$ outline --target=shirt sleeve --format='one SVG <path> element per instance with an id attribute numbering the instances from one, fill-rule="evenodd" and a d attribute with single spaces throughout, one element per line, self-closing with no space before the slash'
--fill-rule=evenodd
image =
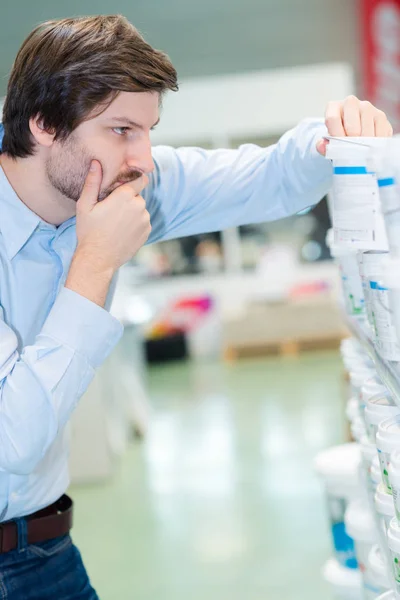
<path id="1" fill-rule="evenodd" d="M 289 131 L 274 145 L 264 148 L 251 144 L 242 145 L 237 149 L 206 150 L 199 148 L 174 148 L 166 146 L 158 146 L 153 149 L 155 168 L 144 194 L 151 217 L 152 229 L 149 243 L 168 239 L 226 229 L 230 227 L 280 219 L 296 213 L 319 202 L 331 187 L 332 171 L 330 163 L 316 151 L 316 142 L 328 132 L 322 120 L 304 120 L 295 128 Z"/>
<path id="2" fill-rule="evenodd" d="M 56 300 L 41 331 L 32 346 L 26 346 L 19 354 L 17 335 L 4 321 L 0 309 L 0 471 L 22 475 L 31 473 L 42 458 L 62 427 L 66 424 L 79 399 L 86 390 L 95 373 L 96 369 L 105 359 L 122 336 L 123 326 L 104 309 L 69 289 L 63 288 Z"/>

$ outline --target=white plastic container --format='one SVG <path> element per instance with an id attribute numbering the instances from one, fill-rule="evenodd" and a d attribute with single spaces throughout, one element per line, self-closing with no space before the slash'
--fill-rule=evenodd
<path id="1" fill-rule="evenodd" d="M 351 371 L 355 363 L 357 364 L 362 363 L 366 366 L 370 367 L 374 365 L 373 364 L 369 357 L 365 352 L 358 340 L 352 337 L 351 338 L 347 338 L 341 341 L 340 350 L 343 362 L 347 371 Z"/>
<path id="2" fill-rule="evenodd" d="M 387 144 L 376 152 L 375 164 L 381 208 L 384 218 L 387 236 L 389 244 L 389 248 L 393 256 L 400 257 L 400 188 L 399 184 L 400 178 L 400 166 L 399 162 L 400 150 L 400 139 L 396 137 L 387 138 Z"/>
<path id="3" fill-rule="evenodd" d="M 400 450 L 400 415 L 381 422 L 378 427 L 378 431 L 376 437 L 376 442 L 381 469 L 383 483 L 387 492 L 391 495 L 392 491 L 389 476 L 390 454 L 396 450 Z"/>
<path id="4" fill-rule="evenodd" d="M 390 590 L 379 596 L 376 600 L 396 600 L 396 597 L 394 592 Z"/>
<path id="5" fill-rule="evenodd" d="M 388 245 L 383 216 L 381 209 L 376 175 L 374 171 L 374 156 L 371 150 L 382 146 L 387 142 L 382 138 L 336 138 L 330 140 L 326 155 L 333 162 L 333 185 L 332 189 L 333 205 L 332 215 L 335 243 L 354 249 L 365 250 L 387 250 Z"/>
<path id="6" fill-rule="evenodd" d="M 370 510 L 375 510 L 374 503 L 374 499 L 377 486 L 372 483 L 372 474 L 371 476 L 373 458 L 377 458 L 376 446 L 370 443 L 366 435 L 364 435 L 360 440 L 361 458 L 359 470 L 360 472 L 359 476 L 361 489 L 361 494 L 368 502 Z"/>
<path id="7" fill-rule="evenodd" d="M 388 256 L 382 261 L 381 268 L 375 273 L 369 275 L 369 291 L 375 335 L 375 345 L 378 352 L 384 359 L 391 361 L 400 361 L 400 345 L 392 312 L 390 307 L 388 282 L 392 281 L 388 278 Z"/>
<path id="8" fill-rule="evenodd" d="M 333 242 L 333 230 L 329 229 L 326 238 L 326 242 L 329 248 L 332 257 L 338 265 L 341 278 L 343 296 L 346 313 L 352 316 L 364 316 L 365 312 L 363 289 L 358 264 L 357 255 L 355 251 L 350 251 L 346 248 L 342 248 Z"/>
<path id="9" fill-rule="evenodd" d="M 346 405 L 346 416 L 347 420 L 351 423 L 357 418 L 361 418 L 359 411 L 359 403 L 357 399 L 358 398 L 353 397 L 348 400 L 348 401 Z"/>
<path id="10" fill-rule="evenodd" d="M 330 252 L 335 261 L 338 265 L 342 284 L 342 289 L 345 309 L 347 314 L 351 316 L 363 317 L 365 313 L 365 308 L 364 295 L 356 251 L 351 252 L 334 244 L 330 246 Z"/>
<path id="11" fill-rule="evenodd" d="M 364 594 L 366 599 L 367 600 L 375 600 L 379 594 L 382 594 L 391 589 L 391 586 L 388 574 L 388 568 L 385 559 L 380 550 L 379 545 L 374 545 L 371 550 L 368 557 L 368 576 Z"/>
<path id="12" fill-rule="evenodd" d="M 397 594 L 400 594 L 400 528 L 398 524 L 396 519 L 392 519 L 388 531 L 388 543 L 391 559 L 391 567 L 395 582 Z"/>
<path id="13" fill-rule="evenodd" d="M 323 569 L 323 577 L 331 586 L 333 598 L 335 600 L 363 600 L 362 587 L 362 581 L 360 572 L 356 569 L 349 569 L 340 565 L 337 560 L 331 558 L 326 563 Z"/>
<path id="14" fill-rule="evenodd" d="M 387 493 L 383 484 L 381 482 L 378 486 L 375 496 L 375 506 L 378 517 L 379 524 L 380 528 L 383 533 L 383 539 L 387 539 L 387 534 L 390 523 L 395 516 L 395 512 L 393 500 L 393 496 Z"/>
<path id="15" fill-rule="evenodd" d="M 365 422 L 361 417 L 362 416 L 358 416 L 352 421 L 351 426 L 351 433 L 354 440 L 358 443 L 360 443 L 362 438 L 366 437 L 367 434 Z"/>
<path id="16" fill-rule="evenodd" d="M 389 478 L 392 489 L 393 499 L 395 511 L 395 515 L 397 519 L 398 523 L 400 523 L 400 451 L 396 451 L 392 452 L 390 460 L 389 473 Z"/>
<path id="17" fill-rule="evenodd" d="M 385 386 L 378 384 L 371 384 L 362 388 L 362 393 L 365 403 L 365 420 L 367 428 L 367 434 L 370 441 L 375 444 L 379 424 L 385 420 L 400 414 L 400 407 L 397 406 L 393 398 Z"/>
<path id="18" fill-rule="evenodd" d="M 385 280 L 388 290 L 389 302 L 389 306 L 391 313 L 392 322 L 395 328 L 398 340 L 400 337 L 400 258 L 390 258 L 385 265 Z"/>
<path id="19" fill-rule="evenodd" d="M 370 475 L 371 485 L 373 489 L 375 495 L 378 485 L 382 483 L 382 479 L 380 467 L 379 459 L 378 455 L 376 455 L 371 464 Z"/>
<path id="20" fill-rule="evenodd" d="M 373 382 L 379 383 L 380 381 L 377 375 L 375 367 L 368 367 L 361 365 L 357 365 L 350 371 L 349 375 L 351 386 L 351 390 L 352 396 L 356 397 L 359 403 L 359 409 L 361 418 L 365 421 L 365 405 L 364 398 L 362 394 L 362 388 L 368 383 Z"/>
<path id="21" fill-rule="evenodd" d="M 368 560 L 370 552 L 377 539 L 377 533 L 374 520 L 368 505 L 364 500 L 356 500 L 351 502 L 346 510 L 345 517 L 345 524 L 346 532 L 350 537 L 354 539 L 357 562 L 363 579 L 364 595 L 372 586 L 372 577 L 369 571 L 369 562 Z M 375 594 L 375 598 L 379 593 L 381 588 L 374 588 Z"/>
<path id="22" fill-rule="evenodd" d="M 344 516 L 349 501 L 360 496 L 359 475 L 358 471 L 361 458 L 361 451 L 357 444 L 351 443 L 327 449 L 319 454 L 314 461 L 314 468 L 323 481 L 326 493 L 335 557 L 343 567 L 356 569 L 357 565 L 353 540 L 345 533 Z"/>
<path id="23" fill-rule="evenodd" d="M 359 252 L 357 256 L 365 303 L 365 311 L 373 340 L 375 337 L 376 330 L 373 314 L 372 297 L 370 287 L 370 277 L 381 273 L 384 268 L 384 264 L 387 259 L 388 253 L 385 251 L 368 251 L 366 252 Z"/>

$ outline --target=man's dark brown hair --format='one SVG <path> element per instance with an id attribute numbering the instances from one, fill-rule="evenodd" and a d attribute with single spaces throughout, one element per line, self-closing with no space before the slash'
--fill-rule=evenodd
<path id="1" fill-rule="evenodd" d="M 131 92 L 159 92 L 161 97 L 168 90 L 176 91 L 178 87 L 176 71 L 168 57 L 162 52 L 151 47 L 127 19 L 120 15 L 102 16 L 97 16 L 48 21 L 35 28 L 22 45 L 17 55 L 10 77 L 3 112 L 4 137 L 2 151 L 15 158 L 34 154 L 34 141 L 29 130 L 29 119 L 39 116 L 45 130 L 55 132 L 55 139 L 66 139 L 81 122 L 104 111 L 120 91 Z"/>

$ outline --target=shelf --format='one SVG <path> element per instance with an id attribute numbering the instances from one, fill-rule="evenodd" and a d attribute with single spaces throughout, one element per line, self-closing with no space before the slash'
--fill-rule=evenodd
<path id="1" fill-rule="evenodd" d="M 398 405 L 400 406 L 400 363 L 384 360 L 376 351 L 365 322 L 360 321 L 345 314 L 345 321 L 352 334 L 358 339 L 369 356 L 375 365 L 378 374 L 384 384 L 390 392 Z"/>

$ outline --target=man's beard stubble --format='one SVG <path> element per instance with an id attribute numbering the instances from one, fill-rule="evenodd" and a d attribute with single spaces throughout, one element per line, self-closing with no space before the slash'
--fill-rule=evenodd
<path id="1" fill-rule="evenodd" d="M 77 141 L 72 133 L 65 141 L 59 142 L 60 146 L 60 152 L 55 156 L 50 157 L 46 164 L 46 174 L 51 185 L 64 196 L 76 202 L 78 201 L 81 195 L 91 162 L 95 157 L 91 157 L 81 143 Z M 120 182 L 125 183 L 133 181 L 142 176 L 140 171 L 133 169 L 128 172 L 118 175 L 106 189 L 101 189 L 98 200 L 102 201 L 116 189 L 116 184 Z"/>

